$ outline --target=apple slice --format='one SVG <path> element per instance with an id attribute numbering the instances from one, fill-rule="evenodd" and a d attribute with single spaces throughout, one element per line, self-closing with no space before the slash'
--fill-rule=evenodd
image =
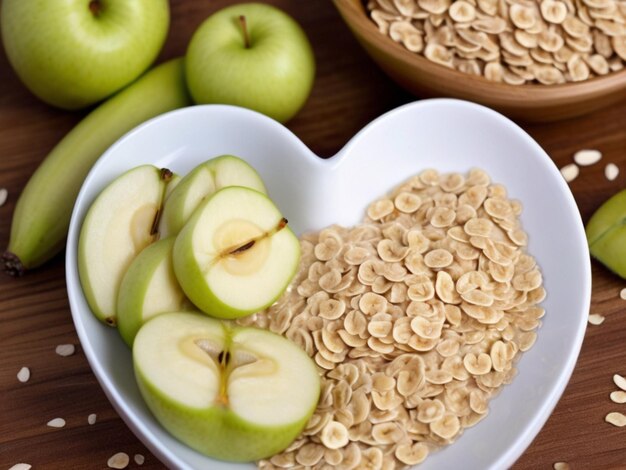
<path id="1" fill-rule="evenodd" d="M 78 256 L 79 274 L 84 293 L 94 315 L 100 320 L 112 326 L 116 325 L 116 306 L 119 286 L 126 271 L 137 254 L 158 238 L 157 228 L 158 219 L 168 183 L 173 174 L 168 169 L 159 169 L 151 165 L 145 165 L 134 168 L 118 177 L 101 192 L 89 209 L 83 223 L 79 239 Z"/>
<path id="2" fill-rule="evenodd" d="M 133 357 L 136 379 L 145 402 L 156 418 L 172 435 L 191 447 L 211 457 L 232 461 L 252 461 L 268 457 L 284 449 L 298 436 L 315 410 L 320 395 L 320 379 L 315 365 L 305 352 L 288 340 L 272 332 L 254 328 L 240 327 L 197 314 L 178 312 L 162 314 L 151 319 L 138 331 L 133 348 Z"/>
<path id="3" fill-rule="evenodd" d="M 233 319 L 258 311 L 272 304 L 286 288 L 296 272 L 300 256 L 299 240 L 287 225 L 287 221 L 269 198 L 260 192 L 248 188 L 231 186 L 220 190 L 199 206 L 176 239 L 173 256 L 175 274 L 185 294 L 199 309 L 215 317 Z"/>
<path id="4" fill-rule="evenodd" d="M 176 189 L 166 201 L 160 223 L 159 230 L 163 237 L 178 234 L 187 220 L 202 201 L 215 192 L 227 186 L 242 186 L 251 188 L 266 194 L 264 184 L 257 172 L 243 160 L 237 157 L 229 155 L 224 155 L 212 159 L 201 164 L 196 167 L 182 179 Z"/>
<path id="5" fill-rule="evenodd" d="M 128 345 L 132 346 L 136 334 L 140 328 L 148 319 L 162 313 L 193 309 L 191 305 L 187 300 L 174 274 L 172 262 L 172 252 L 175 237 L 169 237 L 152 244 L 139 253 L 130 265 L 124 276 L 120 285 L 117 306 L 117 317 L 118 329 L 122 337 Z"/>

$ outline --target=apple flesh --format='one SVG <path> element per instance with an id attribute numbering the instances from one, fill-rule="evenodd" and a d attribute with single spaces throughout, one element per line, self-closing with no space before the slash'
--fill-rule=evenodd
<path id="1" fill-rule="evenodd" d="M 300 433 L 316 408 L 320 392 L 320 381 L 316 366 L 304 351 L 288 340 L 274 333 L 254 328 L 239 327 L 197 314 L 176 312 L 163 314 L 150 320 L 138 331 L 133 348 L 133 360 L 136 378 L 142 395 L 148 407 L 164 428 L 185 444 L 211 457 L 231 461 L 251 461 L 269 457 L 286 448 Z"/>
<path id="2" fill-rule="evenodd" d="M 37 97 L 50 104 L 67 109 L 78 109 L 100 101 L 130 83 L 145 71 L 157 56 L 165 40 L 169 24 L 169 9 L 167 0 L 67 0 L 62 2 L 44 1 L 3 0 L 0 15 L 2 38 L 8 59 L 22 81 Z"/>
<path id="3" fill-rule="evenodd" d="M 143 165 L 135 168 L 119 176 L 102 191 L 90 207 L 84 220 L 79 238 L 78 255 L 79 276 L 87 300 L 93 312 L 97 318 L 112 326 L 116 324 L 116 306 L 121 280 L 134 258 L 147 246 L 158 239 L 157 226 L 158 218 L 168 182 L 173 174 L 169 170 L 157 168 L 151 165 Z"/>
<path id="4" fill-rule="evenodd" d="M 287 225 L 280 212 L 269 198 L 260 192 L 248 188 L 231 186 L 221 189 L 199 206 L 176 239 L 173 254 L 175 274 L 186 295 L 199 309 L 215 317 L 233 319 L 258 311 L 272 304 L 284 291 L 295 274 L 300 256 L 299 240 Z"/>
<path id="5" fill-rule="evenodd" d="M 175 238 L 169 237 L 154 243 L 146 248 L 133 260 L 125 274 L 120 285 L 117 305 L 117 327 L 122 337 L 128 345 L 132 346 L 135 337 L 141 326 L 149 319 L 162 313 L 192 309 L 177 281 L 173 270 L 172 259 L 172 251 Z"/>
<path id="6" fill-rule="evenodd" d="M 315 61 L 311 46 L 305 33 L 295 20 L 282 11 L 269 5 L 257 3 L 247 3 L 230 6 L 215 13 L 206 20 L 193 35 L 186 54 L 186 78 L 191 95 L 196 103 L 214 103 L 229 104 L 246 107 L 263 113 L 281 122 L 285 122 L 295 115 L 305 102 L 312 88 L 315 72 Z"/>
<path id="7" fill-rule="evenodd" d="M 193 212 L 202 201 L 215 192 L 227 186 L 242 186 L 251 188 L 263 193 L 267 193 L 262 180 L 254 168 L 240 158 L 229 155 L 224 155 L 212 159 L 197 166 L 182 179 L 177 187 L 166 200 L 160 222 L 159 231 L 163 237 L 178 234 Z"/>
<path id="8" fill-rule="evenodd" d="M 626 279 L 626 190 L 622 190 L 607 200 L 593 215 L 585 228 L 591 255 L 621 277 Z"/>

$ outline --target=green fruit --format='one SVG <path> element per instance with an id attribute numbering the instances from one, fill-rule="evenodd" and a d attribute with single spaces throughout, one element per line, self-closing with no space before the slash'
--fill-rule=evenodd
<path id="1" fill-rule="evenodd" d="M 170 237 L 157 241 L 140 252 L 131 263 L 120 284 L 117 305 L 117 323 L 119 332 L 128 345 L 132 346 L 135 337 L 141 326 L 149 319 L 161 313 L 171 312 L 184 310 L 187 303 L 185 296 L 177 281 L 173 270 L 172 259 L 172 249 L 176 238 Z"/>
<path id="2" fill-rule="evenodd" d="M 220 190 L 200 205 L 176 238 L 173 254 L 175 274 L 185 294 L 202 311 L 218 318 L 237 318 L 260 310 L 272 304 L 287 287 L 297 270 L 300 254 L 299 240 L 287 225 L 279 210 L 266 195 L 248 188 L 232 186 Z"/>
<path id="3" fill-rule="evenodd" d="M 169 20 L 169 8 L 167 0 L 3 0 L 0 14 L 2 37 L 8 59 L 22 81 L 37 97 L 50 104 L 67 109 L 78 109 L 102 100 L 133 81 L 147 69 L 157 56 L 167 35 Z"/>
<path id="4" fill-rule="evenodd" d="M 120 285 L 123 277 L 136 256 L 146 247 L 158 239 L 157 225 L 166 191 L 167 184 L 172 175 L 169 170 L 161 170 L 151 165 L 144 165 L 128 171 L 117 178 L 100 193 L 88 210 L 81 228 L 78 246 L 78 261 L 79 275 L 85 296 L 92 311 L 99 320 L 113 326 L 117 323 L 117 303 Z"/>
<path id="5" fill-rule="evenodd" d="M 179 312 L 162 314 L 148 321 L 137 334 L 133 347 L 133 359 L 136 379 L 147 406 L 164 428 L 185 444 L 211 457 L 232 461 L 251 461 L 266 458 L 285 449 L 300 433 L 315 410 L 320 392 L 320 381 L 316 366 L 303 350 L 288 340 L 270 331 L 236 326 L 196 314 Z"/>
<path id="6" fill-rule="evenodd" d="M 243 160 L 234 156 L 225 155 L 212 159 L 197 166 L 181 180 L 177 188 L 166 201 L 161 219 L 159 230 L 162 237 L 178 234 L 195 209 L 207 197 L 226 186 L 244 186 L 266 193 L 264 184 L 257 172 Z"/>
<path id="7" fill-rule="evenodd" d="M 188 48 L 186 58 L 186 72 L 189 89 L 196 103 L 219 103 L 243 106 L 263 113 L 281 122 L 285 122 L 295 115 L 305 102 L 312 88 L 315 72 L 315 62 L 311 46 L 303 30 L 291 17 L 275 7 L 258 3 L 232 5 L 219 11 L 206 20 L 194 34 Z"/>
<path id="8" fill-rule="evenodd" d="M 621 277 L 626 279 L 626 189 L 609 198 L 593 215 L 586 226 L 586 233 L 591 255 Z"/>
<path id="9" fill-rule="evenodd" d="M 95 109 L 61 140 L 30 178 L 17 203 L 13 216 L 9 246 L 3 257 L 6 271 L 13 275 L 21 275 L 25 270 L 35 268 L 50 259 L 64 247 L 73 205 L 84 179 L 94 163 L 106 149 L 127 132 L 139 124 L 159 114 L 191 104 L 184 82 L 182 59 L 175 59 L 153 69 L 127 88 Z"/>

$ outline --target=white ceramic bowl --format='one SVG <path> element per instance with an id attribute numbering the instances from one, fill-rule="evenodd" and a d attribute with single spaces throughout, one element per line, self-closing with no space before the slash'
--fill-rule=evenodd
<path id="1" fill-rule="evenodd" d="M 217 462 L 199 454 L 174 439 L 156 422 L 143 402 L 135 383 L 130 352 L 115 330 L 101 324 L 92 316 L 81 289 L 77 269 L 77 244 L 81 223 L 90 204 L 106 185 L 125 170 L 147 162 L 184 174 L 202 161 L 221 154 L 235 154 L 247 160 L 260 172 L 272 197 L 298 233 L 336 223 L 348 225 L 361 221 L 366 205 L 418 171 L 430 167 L 443 171 L 466 171 L 475 166 L 486 170 L 496 182 L 505 183 L 511 197 L 521 200 L 524 206 L 522 222 L 530 237 L 529 250 L 542 267 L 548 296 L 544 303 L 547 312 L 535 346 L 520 359 L 518 377 L 491 403 L 488 418 L 466 432 L 456 443 L 430 456 L 420 468 L 504 469 L 510 466 L 531 442 L 549 416 L 569 380 L 582 343 L 590 299 L 590 266 L 583 226 L 571 192 L 547 154 L 520 128 L 491 109 L 460 101 L 443 99 L 416 102 L 389 112 L 364 128 L 334 157 L 322 161 L 285 127 L 258 113 L 235 107 L 213 105 L 193 107 L 171 112 L 143 124 L 118 141 L 102 156 L 86 179 L 74 208 L 68 239 L 66 265 L 68 293 L 74 322 L 83 348 L 93 370 L 110 401 L 134 433 L 170 468 L 193 469 L 229 469 L 253 467 Z"/>

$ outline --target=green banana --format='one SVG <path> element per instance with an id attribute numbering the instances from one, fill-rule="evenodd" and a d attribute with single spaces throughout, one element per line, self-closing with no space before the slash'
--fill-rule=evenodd
<path id="1" fill-rule="evenodd" d="M 93 165 L 103 152 L 124 134 L 142 122 L 165 112 L 192 104 L 185 83 L 183 58 L 177 58 L 155 67 L 126 88 L 100 105 L 88 115 L 57 144 L 31 177 L 20 196 L 13 215 L 9 246 L 2 256 L 6 272 L 15 276 L 22 275 L 25 271 L 41 265 L 51 258 L 63 248 L 75 199 L 86 176 Z"/>
<path id="2" fill-rule="evenodd" d="M 626 189 L 612 196 L 593 214 L 586 227 L 586 233 L 591 255 L 622 278 L 626 279 Z"/>

